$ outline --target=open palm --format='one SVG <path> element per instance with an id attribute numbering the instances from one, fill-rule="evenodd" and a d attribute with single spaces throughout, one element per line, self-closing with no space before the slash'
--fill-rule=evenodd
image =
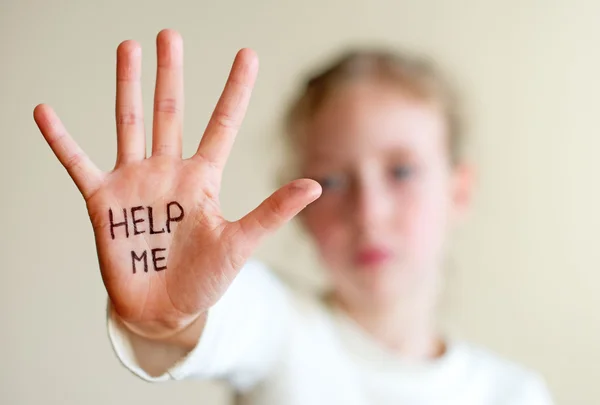
<path id="1" fill-rule="evenodd" d="M 296 180 L 276 191 L 254 210 L 238 221 L 230 222 L 222 218 L 218 198 L 223 169 L 246 110 L 258 69 L 258 58 L 251 49 L 242 49 L 237 54 L 225 87 L 208 124 L 195 155 L 188 159 L 181 158 L 183 110 L 183 47 L 180 35 L 173 30 L 162 30 L 157 37 L 157 68 L 152 135 L 152 157 L 146 157 L 140 78 L 141 72 L 141 49 L 135 41 L 125 41 L 117 48 L 117 75 L 116 116 L 118 149 L 115 169 L 106 173 L 99 170 L 73 140 L 51 108 L 42 104 L 34 109 L 34 118 L 44 137 L 83 195 L 93 227 L 102 277 L 113 306 L 122 319 L 151 335 L 180 330 L 213 305 L 222 295 L 262 238 L 288 221 L 321 193 L 318 183 L 308 179 Z"/>

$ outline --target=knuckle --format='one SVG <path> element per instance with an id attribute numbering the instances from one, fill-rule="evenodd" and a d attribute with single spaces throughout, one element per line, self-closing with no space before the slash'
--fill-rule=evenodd
<path id="1" fill-rule="evenodd" d="M 63 131 L 56 131 L 55 133 L 54 131 L 52 136 L 48 137 L 47 141 L 49 145 L 54 150 L 56 146 L 61 144 L 66 138 L 65 139 L 66 133 Z"/>
<path id="2" fill-rule="evenodd" d="M 269 207 L 271 211 L 274 215 L 278 217 L 282 217 L 283 215 L 285 210 L 282 198 L 274 197 L 268 200 Z"/>
<path id="3" fill-rule="evenodd" d="M 77 152 L 67 158 L 64 165 L 66 169 L 70 171 L 79 166 L 81 166 L 84 157 L 83 153 L 79 152 Z"/>
<path id="4" fill-rule="evenodd" d="M 157 99 L 154 104 L 154 110 L 157 112 L 171 114 L 175 114 L 179 112 L 181 108 L 179 102 L 174 98 L 164 98 L 162 99 Z"/>
<path id="5" fill-rule="evenodd" d="M 141 116 L 135 112 L 127 112 L 119 113 L 117 116 L 117 125 L 120 126 L 128 126 L 135 125 L 141 122 Z"/>
<path id="6" fill-rule="evenodd" d="M 168 143 L 157 143 L 153 145 L 153 155 L 160 156 L 165 155 L 169 155 L 174 154 L 176 150 L 177 150 L 175 146 Z"/>
<path id="7" fill-rule="evenodd" d="M 265 230 L 269 230 L 273 228 L 273 226 L 282 222 L 284 218 L 284 208 L 281 200 L 277 198 L 271 198 L 266 201 L 267 207 L 267 215 L 263 215 L 257 216 L 256 220 L 258 224 L 261 228 Z"/>
<path id="8" fill-rule="evenodd" d="M 216 111 L 213 117 L 214 120 L 217 125 L 225 129 L 231 129 L 236 130 L 239 128 L 239 124 L 232 114 L 227 113 L 222 111 Z"/>

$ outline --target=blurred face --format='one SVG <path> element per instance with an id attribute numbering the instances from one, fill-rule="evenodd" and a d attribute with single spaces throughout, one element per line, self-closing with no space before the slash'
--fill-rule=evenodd
<path id="1" fill-rule="evenodd" d="M 394 304 L 402 299 L 430 293 L 437 289 L 445 236 L 457 210 L 465 201 L 465 182 L 459 171 L 452 168 L 448 152 L 447 135 L 444 117 L 435 106 L 406 97 L 397 89 L 379 84 L 363 82 L 347 85 L 325 103 L 308 126 L 302 166 L 304 176 L 318 180 L 323 188 L 322 196 L 303 211 L 302 221 L 314 241 L 327 268 L 337 296 L 351 305 L 381 306 Z"/>

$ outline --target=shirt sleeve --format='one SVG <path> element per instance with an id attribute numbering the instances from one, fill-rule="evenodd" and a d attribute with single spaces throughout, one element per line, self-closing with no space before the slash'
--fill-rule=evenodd
<path id="1" fill-rule="evenodd" d="M 194 349 L 185 355 L 169 352 L 163 345 L 133 336 L 108 311 L 107 318 L 108 336 L 115 354 L 123 365 L 133 373 L 144 380 L 154 382 L 192 378 L 209 379 L 226 379 L 239 391 L 243 391 L 251 387 L 269 373 L 274 365 L 286 340 L 286 333 L 291 329 L 288 324 L 291 320 L 290 291 L 265 265 L 255 260 L 249 260 L 244 266 L 220 300 L 209 310 L 206 323 L 198 343 Z M 150 370 L 163 370 L 159 375 Z"/>

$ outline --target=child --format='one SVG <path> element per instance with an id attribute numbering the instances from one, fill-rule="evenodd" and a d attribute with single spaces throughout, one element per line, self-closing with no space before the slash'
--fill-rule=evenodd
<path id="1" fill-rule="evenodd" d="M 287 115 L 291 172 L 302 178 L 285 185 L 239 221 L 229 222 L 220 215 L 218 196 L 222 171 L 247 107 L 259 65 L 254 52 L 244 48 L 236 56 L 228 81 L 194 156 L 181 160 L 182 113 L 183 109 L 182 41 L 178 33 L 165 29 L 157 35 L 158 61 L 151 157 L 146 159 L 140 83 L 141 50 L 134 41 L 124 41 L 117 50 L 117 90 L 116 111 L 118 150 L 115 170 L 103 174 L 77 146 L 50 108 L 40 104 L 33 113 L 40 130 L 83 194 L 95 232 L 100 269 L 109 296 L 108 329 L 113 348 L 124 366 L 148 382 L 188 378 L 227 379 L 247 404 L 551 404 L 541 377 L 484 350 L 443 336 L 436 324 L 435 308 L 441 286 L 445 239 L 469 206 L 471 172 L 460 156 L 460 119 L 452 90 L 431 65 L 421 60 L 375 51 L 350 52 L 309 82 Z M 262 264 L 249 258 L 257 244 L 300 212 L 301 223 L 312 239 L 327 270 L 332 289 L 324 298 L 291 291 Z"/>

